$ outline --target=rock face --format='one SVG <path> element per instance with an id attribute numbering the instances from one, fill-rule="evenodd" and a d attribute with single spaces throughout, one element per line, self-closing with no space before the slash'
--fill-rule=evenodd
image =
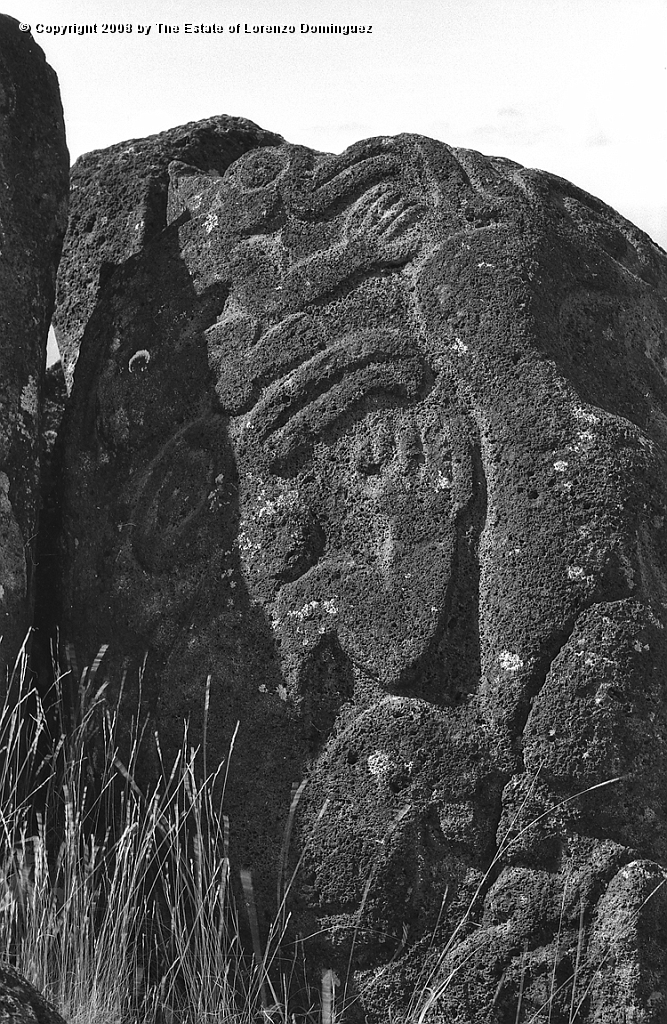
<path id="1" fill-rule="evenodd" d="M 6 963 L 1 963 L 0 968 L 0 1020 L 9 1024 L 65 1024 L 64 1020 L 57 1012 L 54 1007 L 45 1000 L 38 991 L 23 978 L 16 970 Z"/>
<path id="2" fill-rule="evenodd" d="M 62 594 L 66 636 L 89 659 L 105 641 L 116 664 L 139 666 L 148 650 L 142 695 L 172 755 L 190 718 L 192 738 L 201 734 L 206 678 L 211 677 L 207 738 L 209 768 L 226 758 L 235 725 L 240 720 L 225 796 L 234 864 L 252 870 L 264 925 L 276 914 L 276 890 L 302 858 L 288 903 L 312 964 L 338 973 L 347 1020 L 460 1022 L 661 1022 L 667 1013 L 667 820 L 667 645 L 667 255 L 613 210 L 560 178 L 420 137 L 367 139 L 337 157 L 282 143 L 240 154 L 219 177 L 172 165 L 166 205 L 167 223 L 104 282 L 86 326 L 62 437 Z M 290 856 L 276 878 L 287 819 L 292 820 Z M 120 196 L 116 217 L 121 232 L 129 214 Z M 293 785 L 306 784 L 290 810 Z"/>
<path id="3" fill-rule="evenodd" d="M 223 173 L 230 164 L 250 148 L 283 143 L 282 137 L 263 131 L 246 119 L 222 116 L 183 126 L 150 138 L 122 143 L 103 151 L 92 152 L 79 158 L 72 169 L 69 223 L 58 276 L 58 301 L 54 325 L 69 392 L 83 331 L 95 307 L 104 285 L 115 268 L 137 252 L 166 227 L 169 164 L 173 162 L 172 173 L 178 173 L 179 164 L 186 164 L 189 172 L 202 171 L 215 175 Z"/>
<path id="4" fill-rule="evenodd" d="M 0 359 L 3 365 L 0 386 L 0 637 L 0 685 L 4 685 L 8 666 L 13 666 L 14 659 L 32 621 L 34 549 L 39 503 L 39 407 L 47 334 L 53 309 L 56 271 L 67 217 L 68 158 L 57 78 L 29 33 L 20 33 L 17 21 L 0 15 Z"/>

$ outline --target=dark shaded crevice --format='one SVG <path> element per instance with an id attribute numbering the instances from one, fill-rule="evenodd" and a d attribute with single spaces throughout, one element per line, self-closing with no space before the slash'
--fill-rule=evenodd
<path id="1" fill-rule="evenodd" d="M 404 671 L 396 687 L 399 694 L 414 697 L 443 706 L 457 706 L 478 690 L 481 676 L 481 645 L 479 627 L 480 578 L 479 544 L 486 523 L 488 498 L 486 480 L 479 445 L 476 441 L 472 449 L 473 487 L 472 499 L 459 513 L 456 520 L 457 544 L 440 620 L 431 642 L 417 662 Z"/>
<path id="2" fill-rule="evenodd" d="M 509 720 L 509 727 L 513 736 L 522 736 L 526 726 L 534 701 L 544 686 L 548 675 L 553 664 L 570 639 L 580 617 L 587 609 L 597 602 L 592 601 L 587 605 L 583 607 L 574 615 L 544 643 L 541 651 L 536 660 L 532 675 L 524 689 Z M 523 769 L 523 754 L 522 759 L 522 771 Z"/>
<path id="3" fill-rule="evenodd" d="M 46 370 L 43 381 L 41 415 L 40 458 L 41 473 L 38 530 L 35 542 L 35 600 L 33 616 L 33 633 L 31 651 L 31 667 L 36 676 L 38 689 L 44 699 L 52 690 L 54 682 L 51 646 L 56 637 L 60 620 L 60 603 L 58 589 L 58 541 L 61 534 L 61 519 L 58 492 L 60 465 L 58 438 L 67 400 L 66 386 L 62 363 L 58 361 Z"/>
<path id="4" fill-rule="evenodd" d="M 544 644 L 542 650 L 537 658 L 533 672 L 518 702 L 510 721 L 510 726 L 513 735 L 522 736 L 526 727 L 533 703 L 545 685 L 547 677 L 554 663 L 571 638 L 581 617 L 593 607 L 618 603 L 633 598 L 627 586 L 620 595 L 607 597 L 593 596 L 584 602 L 575 614 L 570 617 L 558 631 L 554 632 Z"/>
<path id="5" fill-rule="evenodd" d="M 304 733 L 310 756 L 314 758 L 323 748 L 332 733 L 341 708 L 344 704 L 354 699 L 354 676 L 351 659 L 343 652 L 336 634 L 330 633 L 322 636 L 300 668 L 299 675 L 299 685 Z"/>

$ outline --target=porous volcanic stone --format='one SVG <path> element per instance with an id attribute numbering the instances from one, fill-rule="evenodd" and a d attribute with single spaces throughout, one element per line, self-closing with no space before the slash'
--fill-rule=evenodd
<path id="1" fill-rule="evenodd" d="M 5 1024 L 65 1024 L 64 1020 L 51 1004 L 17 971 L 7 963 L 2 962 L 0 966 L 0 1020 Z"/>
<path id="2" fill-rule="evenodd" d="M 277 896 L 299 862 L 287 904 L 313 970 L 335 970 L 347 1020 L 469 1023 L 551 1020 L 553 1024 L 665 1021 L 667 992 L 664 870 L 667 865 L 667 646 L 667 255 L 606 205 L 560 178 L 414 135 L 362 141 L 337 157 L 282 143 L 240 155 L 220 177 L 173 167 L 166 206 L 169 222 L 104 283 L 84 334 L 62 441 L 62 590 L 65 636 L 89 659 L 108 642 L 111 674 L 125 662 L 127 716 L 134 710 L 128 682 L 148 651 L 142 694 L 172 757 L 189 717 L 191 741 L 201 737 L 206 678 L 211 677 L 207 738 L 208 769 L 224 760 L 239 721 L 225 797 L 234 866 L 252 870 L 264 930 L 276 912 Z M 287 822 L 291 849 L 279 869 Z M 292 803 L 293 784 L 307 783 Z"/>
<path id="3" fill-rule="evenodd" d="M 12 665 L 32 620 L 34 549 L 39 503 L 39 406 L 47 335 L 53 308 L 56 272 L 67 218 L 68 158 L 57 78 L 29 33 L 21 33 L 15 19 L 0 15 L 0 360 L 3 368 L 0 384 L 0 637 L 0 687 L 5 684 L 7 667 Z"/>
<path id="4" fill-rule="evenodd" d="M 281 144 L 281 137 L 265 131 L 243 118 L 221 116 L 184 125 L 145 139 L 130 141 L 80 157 L 72 167 L 69 223 L 58 275 L 58 301 L 54 327 L 68 390 L 71 386 L 82 334 L 99 298 L 103 286 L 117 266 L 136 253 L 165 228 L 170 163 L 187 165 L 188 169 L 222 174 L 231 163 L 252 147 Z"/>

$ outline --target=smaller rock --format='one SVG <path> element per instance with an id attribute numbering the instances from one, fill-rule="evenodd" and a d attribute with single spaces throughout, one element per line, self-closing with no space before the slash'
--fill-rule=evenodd
<path id="1" fill-rule="evenodd" d="M 65 1020 L 55 1009 L 22 975 L 6 962 L 0 964 L 0 1021 L 10 1024 L 66 1024 Z"/>

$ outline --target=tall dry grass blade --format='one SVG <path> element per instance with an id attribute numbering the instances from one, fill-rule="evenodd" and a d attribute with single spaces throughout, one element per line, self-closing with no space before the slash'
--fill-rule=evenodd
<path id="1" fill-rule="evenodd" d="M 210 691 L 212 675 L 208 674 L 205 687 L 205 693 L 203 719 L 202 738 L 202 748 L 203 770 L 204 779 L 208 779 L 207 762 L 207 745 L 208 719 L 210 703 Z"/>
<path id="2" fill-rule="evenodd" d="M 79 673 L 78 664 L 74 647 L 71 643 L 67 642 L 65 645 L 65 652 L 68 669 L 75 679 L 79 679 L 80 675 Z"/>
<path id="3" fill-rule="evenodd" d="M 322 970 L 321 983 L 321 1024 L 335 1024 L 335 988 L 338 983 L 338 979 L 336 973 L 331 969 Z"/>
<path id="4" fill-rule="evenodd" d="M 108 644 L 102 644 L 98 650 L 98 652 L 90 668 L 89 678 L 91 685 L 96 676 L 98 670 L 109 646 Z"/>
<path id="5" fill-rule="evenodd" d="M 278 914 L 282 912 L 284 905 L 287 866 L 291 836 L 294 820 L 299 802 L 306 785 L 305 778 L 300 784 L 292 783 L 292 789 L 290 807 L 286 824 L 279 858 L 277 888 L 277 902 Z"/>
<path id="6" fill-rule="evenodd" d="M 556 941 L 556 945 L 553 962 L 550 988 L 548 1024 L 551 1024 L 554 1001 L 553 997 L 555 992 L 556 974 L 560 944 L 567 892 L 569 881 L 569 874 L 566 875 L 561 902 L 561 906 L 559 916 L 559 923 Z"/>
<path id="7" fill-rule="evenodd" d="M 240 876 L 251 933 L 255 962 L 258 975 L 260 995 L 263 1009 L 267 1010 L 269 1006 L 266 990 L 264 964 L 264 957 L 262 953 L 259 932 L 258 920 L 251 871 L 244 869 L 240 869 Z"/>
<path id="8" fill-rule="evenodd" d="M 580 901 L 579 930 L 578 934 L 577 949 L 574 972 L 572 983 L 572 990 L 568 1020 L 568 1024 L 573 1024 L 576 1015 L 578 1015 L 578 1009 L 575 1014 L 575 1003 L 577 983 L 581 961 L 581 957 L 583 948 L 584 932 L 584 901 L 582 897 Z"/>
<path id="9" fill-rule="evenodd" d="M 525 940 L 522 954 L 521 973 L 519 990 L 517 1006 L 515 1020 L 515 1024 L 519 1024 L 525 983 L 525 978 L 527 969 L 528 941 Z"/>

